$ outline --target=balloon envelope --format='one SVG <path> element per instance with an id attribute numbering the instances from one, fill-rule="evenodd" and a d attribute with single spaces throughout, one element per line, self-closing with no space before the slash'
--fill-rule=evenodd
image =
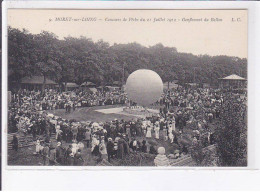
<path id="1" fill-rule="evenodd" d="M 136 71 L 135 71 L 129 75 L 129 76 L 126 83 L 126 92 L 128 96 L 129 99 L 136 103 L 140 105 L 146 106 L 151 104 L 155 102 L 159 99 L 162 94 L 163 90 L 163 83 L 159 75 L 155 72 L 151 70 L 145 69 L 141 69 Z"/>

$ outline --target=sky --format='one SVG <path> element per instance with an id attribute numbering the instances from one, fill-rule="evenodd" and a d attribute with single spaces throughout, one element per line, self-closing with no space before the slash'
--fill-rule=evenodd
<path id="1" fill-rule="evenodd" d="M 47 10 L 19 9 L 8 9 L 8 25 L 14 28 L 22 29 L 24 28 L 33 34 L 37 34 L 44 30 L 55 33 L 61 39 L 68 36 L 75 37 L 85 36 L 95 41 L 102 39 L 112 45 L 115 43 L 128 43 L 135 42 L 148 47 L 162 42 L 163 46 L 176 47 L 179 52 L 191 53 L 196 55 L 207 54 L 212 56 L 219 55 L 223 55 L 234 56 L 243 58 L 247 58 L 247 10 L 57 10 L 51 9 Z M 97 21 L 82 21 L 87 18 L 95 18 Z M 59 21 L 65 17 L 67 21 Z M 122 21 L 125 17 L 126 21 Z M 192 17 L 192 21 L 188 20 Z M 132 19 L 136 18 L 138 21 Z M 140 21 L 141 18 L 145 20 Z"/>

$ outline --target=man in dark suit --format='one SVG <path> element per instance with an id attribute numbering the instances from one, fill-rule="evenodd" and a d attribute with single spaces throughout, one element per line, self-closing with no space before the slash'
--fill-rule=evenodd
<path id="1" fill-rule="evenodd" d="M 114 149 L 114 144 L 112 140 L 112 138 L 108 138 L 107 148 L 108 160 L 110 163 L 110 159 L 113 157 Z"/>

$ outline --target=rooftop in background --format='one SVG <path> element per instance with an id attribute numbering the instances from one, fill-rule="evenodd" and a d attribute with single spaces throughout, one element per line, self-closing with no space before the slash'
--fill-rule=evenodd
<path id="1" fill-rule="evenodd" d="M 168 89 L 168 87 L 169 85 L 169 89 L 171 89 L 176 88 L 174 89 L 178 88 L 179 85 L 176 83 L 172 82 L 171 81 L 168 86 L 168 83 L 169 82 L 165 82 L 164 84 L 163 82 L 163 87 L 164 89 Z"/>
<path id="2" fill-rule="evenodd" d="M 21 83 L 26 84 L 43 84 L 44 82 L 44 76 L 33 76 L 29 77 L 26 77 L 22 78 Z M 50 85 L 56 85 L 57 83 L 47 78 L 46 77 L 46 81 L 45 84 Z"/>
<path id="3" fill-rule="evenodd" d="M 71 82 L 67 82 L 66 87 L 79 87 L 79 85 L 75 83 Z M 65 82 L 63 82 L 64 87 L 65 86 Z"/>
<path id="4" fill-rule="evenodd" d="M 226 80 L 246 80 L 246 79 L 235 74 L 233 74 L 226 77 L 222 78 L 219 79 Z"/>
<path id="5" fill-rule="evenodd" d="M 82 86 L 95 86 L 97 85 L 91 82 L 85 82 L 80 85 Z"/>
<path id="6" fill-rule="evenodd" d="M 114 81 L 113 84 L 115 86 L 121 86 L 122 85 L 120 81 Z"/>

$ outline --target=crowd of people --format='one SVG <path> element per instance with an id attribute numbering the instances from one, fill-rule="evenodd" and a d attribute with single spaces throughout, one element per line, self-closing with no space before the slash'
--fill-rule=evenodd
<path id="1" fill-rule="evenodd" d="M 61 109 L 65 109 L 67 113 L 69 113 L 79 107 L 85 107 L 98 106 L 120 104 L 125 104 L 126 98 L 125 93 L 115 92 L 101 91 L 93 92 L 89 92 L 79 90 L 71 92 L 58 92 L 57 90 L 49 89 L 51 90 L 46 89 L 44 92 L 40 91 L 30 91 L 25 89 L 23 90 L 19 90 L 18 92 L 11 95 L 11 102 L 9 106 L 9 132 L 15 132 L 19 130 L 23 130 L 28 131 L 28 126 L 30 118 L 36 115 L 41 118 L 42 112 L 50 110 Z M 19 126 L 24 125 L 26 126 Z"/>
<path id="2" fill-rule="evenodd" d="M 77 122 L 74 120 L 68 120 L 48 113 L 48 110 L 57 109 L 64 109 L 68 112 L 78 107 L 114 104 L 125 104 L 127 100 L 125 93 L 100 92 L 94 93 L 79 92 L 77 93 L 58 92 L 53 90 L 43 93 L 38 91 L 23 91 L 12 96 L 12 102 L 9 108 L 9 130 L 14 131 L 21 131 L 25 136 L 30 132 L 35 140 L 36 149 L 35 154 L 43 156 L 43 165 L 88 165 L 88 157 L 81 155 L 83 151 L 89 149 L 93 158 L 98 162 L 104 160 L 111 162 L 112 159 L 124 159 L 125 156 L 133 152 L 140 152 L 153 154 L 157 154 L 157 147 L 149 140 L 162 141 L 168 142 L 170 146 L 174 144 L 178 147 L 174 154 L 174 158 L 180 157 L 184 154 L 189 153 L 189 143 L 184 140 L 187 135 L 193 145 L 200 141 L 206 146 L 214 143 L 214 130 L 211 129 L 210 124 L 220 117 L 221 111 L 221 107 L 226 98 L 233 98 L 233 100 L 239 102 L 246 110 L 246 95 L 243 96 L 226 93 L 219 89 L 191 88 L 185 88 L 181 87 L 174 90 L 165 92 L 157 104 L 160 105 L 160 113 L 152 116 L 127 120 L 119 120 L 115 119 L 109 122 Z M 55 142 L 50 138 L 55 135 Z M 19 141 L 14 136 L 15 141 Z"/>

